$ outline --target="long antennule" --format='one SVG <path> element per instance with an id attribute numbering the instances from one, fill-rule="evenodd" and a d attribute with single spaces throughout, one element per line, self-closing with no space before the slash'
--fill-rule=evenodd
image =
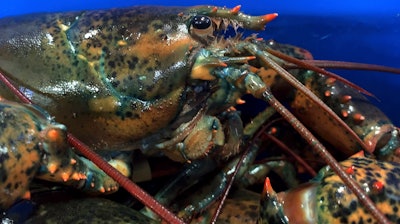
<path id="1" fill-rule="evenodd" d="M 336 61 L 324 60 L 303 60 L 306 62 L 315 66 L 322 68 L 344 69 L 351 70 L 361 70 L 374 71 L 391 73 L 400 74 L 400 69 L 391 67 L 372 64 L 359 63 L 355 62 Z M 293 67 L 292 67 L 289 64 L 289 68 L 293 68 L 297 68 L 300 66 L 293 65 Z"/>

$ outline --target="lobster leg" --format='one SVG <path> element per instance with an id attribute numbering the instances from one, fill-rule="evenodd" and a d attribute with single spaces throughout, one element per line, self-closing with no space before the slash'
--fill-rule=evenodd
<path id="1" fill-rule="evenodd" d="M 181 173 L 171 182 L 166 186 L 165 186 L 163 190 L 159 192 L 155 195 L 155 199 L 162 204 L 167 206 L 171 204 L 174 199 L 178 197 L 181 193 L 198 182 L 199 178 L 209 173 L 214 170 L 217 166 L 216 161 L 209 157 L 199 160 L 195 160 L 192 162 L 187 164 Z M 141 211 L 147 216 L 156 219 L 153 211 L 150 211 L 147 207 Z"/>

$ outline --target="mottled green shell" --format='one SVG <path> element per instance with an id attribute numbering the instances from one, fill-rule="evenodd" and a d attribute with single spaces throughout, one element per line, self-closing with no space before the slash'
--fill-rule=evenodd
<path id="1" fill-rule="evenodd" d="M 358 142 L 356 138 L 352 135 L 326 111 L 321 109 L 321 106 L 316 103 L 303 93 L 292 88 L 285 89 L 284 79 L 271 69 L 264 70 L 262 67 L 260 74 L 264 82 L 269 84 L 274 95 L 279 99 L 284 100 L 288 100 L 293 113 L 301 122 L 335 147 L 335 149 L 341 151 L 347 158 L 361 150 L 366 150 L 377 155 L 379 160 L 389 161 L 396 160 L 396 158 L 391 158 L 399 143 L 397 130 L 387 116 L 378 108 L 371 104 L 369 100 L 355 88 L 351 87 L 336 79 L 318 73 L 310 70 L 287 70 L 294 76 L 335 112 L 354 132 L 365 143 L 364 147 Z M 278 43 L 274 41 L 268 41 L 268 47 L 298 59 L 313 59 L 310 53 L 304 49 L 294 46 Z"/>
<path id="2" fill-rule="evenodd" d="M 338 223 L 379 223 L 365 208 L 358 200 L 358 199 L 336 174 L 327 166 L 321 170 L 313 181 L 303 184 L 298 187 L 285 192 L 275 193 L 268 183 L 261 202 L 261 223 Z M 400 223 L 400 192 L 398 191 L 400 184 L 400 164 L 393 162 L 382 162 L 363 157 L 353 157 L 340 163 L 343 168 L 356 181 L 375 204 L 378 209 L 393 223 Z"/>
<path id="3" fill-rule="evenodd" d="M 43 127 L 42 125 L 46 124 L 45 119 L 39 119 L 33 112 L 24 106 L 8 102 L 0 101 L 0 132 L 1 136 L 0 141 L 0 208 L 6 208 L 16 201 L 24 196 L 27 192 L 31 181 L 35 175 L 40 165 L 41 156 L 41 151 L 38 144 L 40 141 L 38 133 Z"/>
<path id="4" fill-rule="evenodd" d="M 125 149 L 136 140 L 160 130 L 176 118 L 185 100 L 186 81 L 191 69 L 188 59 L 190 47 L 197 44 L 189 35 L 185 21 L 178 14 L 186 9 L 173 7 L 134 7 L 126 9 L 116 9 L 104 11 L 86 11 L 65 13 L 39 14 L 5 18 L 0 20 L 0 70 L 24 88 L 24 92 L 30 96 L 35 103 L 49 111 L 59 123 L 66 124 L 71 132 L 96 149 Z M 1 87 L 0 95 L 10 95 Z"/>
<path id="5" fill-rule="evenodd" d="M 260 195 L 251 191 L 243 189 L 238 189 L 226 199 L 223 206 L 220 214 L 217 219 L 216 223 L 221 224 L 231 224 L 240 223 L 253 224 L 257 223 L 259 209 L 259 205 Z M 218 206 L 218 202 L 215 203 L 198 217 L 190 222 L 193 224 L 200 223 L 206 224 L 210 223 L 216 210 Z"/>
<path id="6" fill-rule="evenodd" d="M 371 159 L 360 157 L 352 158 L 341 163 L 345 170 L 352 166 L 354 171 L 350 171 L 351 175 L 360 185 L 375 204 L 386 216 L 390 220 L 394 223 L 400 223 L 400 194 L 399 190 L 400 184 L 400 164 L 387 162 L 382 162 Z M 356 197 L 344 184 L 336 174 L 330 170 L 321 170 L 319 174 L 324 176 L 317 190 L 315 199 L 318 207 L 318 219 L 319 223 L 375 223 L 376 221 L 372 216 L 359 202 Z M 379 187 L 380 183 L 384 186 L 381 190 Z"/>

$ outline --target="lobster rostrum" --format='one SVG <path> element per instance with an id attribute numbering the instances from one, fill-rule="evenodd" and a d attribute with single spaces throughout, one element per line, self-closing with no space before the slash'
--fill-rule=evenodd
<path id="1" fill-rule="evenodd" d="M 247 132 L 236 113 L 230 108 L 242 102 L 241 97 L 247 93 L 267 102 L 295 127 L 295 128 L 345 181 L 376 218 L 384 219 L 354 181 L 347 175 L 319 142 L 274 96 L 270 90 L 280 89 L 274 82 L 281 78 L 297 89 L 288 97 L 297 116 L 322 137 L 340 149 L 357 151 L 363 149 L 379 158 L 390 158 L 396 160 L 398 155 L 398 131 L 378 109 L 364 111 L 364 104 L 373 108 L 359 92 L 369 93 L 345 80 L 316 66 L 318 62 L 312 61 L 307 52 L 293 47 L 259 39 L 254 35 L 244 39 L 236 29 L 263 30 L 266 23 L 278 15 L 250 16 L 241 13 L 239 6 L 232 9 L 209 6 L 200 6 L 191 8 L 167 7 L 135 7 L 127 9 L 47 14 L 5 18 L 0 21 L 0 69 L 34 104 L 43 108 L 82 140 L 101 154 L 138 149 L 148 155 L 163 153 L 173 160 L 182 162 L 195 160 L 209 155 L 215 158 L 228 158 L 239 152 L 243 143 L 254 132 Z M 311 107 L 316 111 L 319 122 L 327 122 L 324 126 L 315 125 L 316 119 L 308 119 Z M 52 175 L 63 169 L 62 165 L 50 162 L 48 170 Z M 229 27 L 233 27 L 237 35 L 224 39 L 222 33 Z M 0 94 L 7 99 L 16 99 L 6 88 L 1 88 Z M 354 97 L 366 103 L 352 105 Z M 74 175 L 64 175 L 63 181 L 70 181 Z M 332 140 L 332 132 L 339 133 L 340 138 Z M 295 78 L 284 68 L 294 69 Z M 339 107 L 328 107 L 323 101 Z M 293 57 L 283 55 L 279 52 L 290 53 Z M 347 92 L 335 92 L 338 87 Z M 309 59 L 308 64 L 298 59 Z M 79 180 L 85 179 L 85 174 L 81 174 Z M 46 154 L 40 149 L 36 153 Z M 42 162 L 43 157 L 34 159 Z M 380 70 L 390 70 L 380 66 Z M 28 118 L 36 121 L 36 116 Z M 347 155 L 354 153 L 345 151 Z"/>

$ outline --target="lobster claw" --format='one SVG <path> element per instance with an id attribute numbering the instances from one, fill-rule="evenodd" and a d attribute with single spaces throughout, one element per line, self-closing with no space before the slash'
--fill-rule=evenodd
<path id="1" fill-rule="evenodd" d="M 260 216 L 258 222 L 259 223 L 288 223 L 287 217 L 284 215 L 283 206 L 281 202 L 278 197 L 278 195 L 274 190 L 271 185 L 269 177 L 266 177 L 262 194 L 260 210 Z"/>
<path id="2" fill-rule="evenodd" d="M 315 212 L 317 205 L 313 199 L 317 192 L 317 184 L 312 182 L 304 184 L 295 189 L 284 192 L 277 193 L 273 190 L 268 177 L 267 177 L 264 184 L 264 188 L 260 205 L 260 214 L 259 223 L 307 223 L 316 223 L 318 219 L 316 212 Z"/>

